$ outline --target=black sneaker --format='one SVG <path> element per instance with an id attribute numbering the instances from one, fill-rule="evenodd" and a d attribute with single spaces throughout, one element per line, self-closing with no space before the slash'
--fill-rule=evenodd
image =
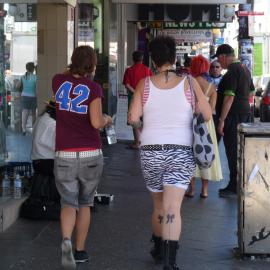
<path id="1" fill-rule="evenodd" d="M 82 250 L 84 251 L 79 251 L 75 250 L 74 254 L 75 262 L 78 263 L 83 263 L 89 261 L 89 256 L 86 251 Z"/>

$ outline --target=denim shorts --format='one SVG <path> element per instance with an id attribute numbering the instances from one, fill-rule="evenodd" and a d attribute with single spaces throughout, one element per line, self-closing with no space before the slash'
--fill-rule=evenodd
<path id="1" fill-rule="evenodd" d="M 61 197 L 61 207 L 68 206 L 78 209 L 77 210 L 81 207 L 92 206 L 94 201 L 94 196 L 98 185 L 100 181 L 103 169 L 103 156 L 101 151 L 100 154 L 96 156 L 88 157 L 67 158 L 63 157 L 58 157 L 56 156 L 54 164 L 54 170 L 56 185 Z"/>

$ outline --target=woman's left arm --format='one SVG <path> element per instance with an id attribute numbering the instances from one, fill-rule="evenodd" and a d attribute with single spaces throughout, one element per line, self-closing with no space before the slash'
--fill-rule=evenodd
<path id="1" fill-rule="evenodd" d="M 128 123 L 133 126 L 137 128 L 138 128 L 141 126 L 141 122 L 140 118 L 142 117 L 143 113 L 142 97 L 144 88 L 144 80 L 146 79 L 141 79 L 143 80 L 140 80 L 136 87 L 128 114 Z"/>

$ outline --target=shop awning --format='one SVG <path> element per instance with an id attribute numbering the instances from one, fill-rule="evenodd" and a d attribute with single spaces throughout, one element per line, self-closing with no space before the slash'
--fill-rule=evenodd
<path id="1" fill-rule="evenodd" d="M 123 3 L 142 4 L 246 4 L 247 2 L 247 0 L 112 0 L 112 2 L 117 3 Z"/>
<path id="2" fill-rule="evenodd" d="M 29 4 L 44 3 L 62 3 L 62 4 L 66 3 L 74 7 L 76 6 L 77 0 L 24 0 L 26 1 L 18 0 L 0 0 L 0 3 L 17 4 L 25 3 Z"/>

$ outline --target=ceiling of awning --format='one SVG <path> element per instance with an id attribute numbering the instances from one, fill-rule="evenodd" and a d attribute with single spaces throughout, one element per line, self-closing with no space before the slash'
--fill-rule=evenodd
<path id="1" fill-rule="evenodd" d="M 117 3 L 124 3 L 143 4 L 246 4 L 247 2 L 247 0 L 112 0 L 112 2 Z"/>

